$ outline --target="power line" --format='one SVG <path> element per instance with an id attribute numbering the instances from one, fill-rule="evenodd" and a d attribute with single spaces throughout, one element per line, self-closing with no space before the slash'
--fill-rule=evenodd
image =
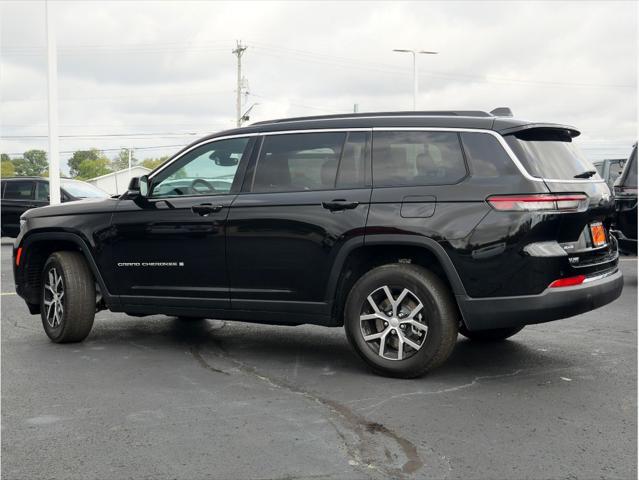
<path id="1" fill-rule="evenodd" d="M 175 132 L 170 132 L 166 133 L 133 133 L 129 134 L 125 133 L 111 134 L 86 134 L 64 135 L 59 135 L 60 138 L 92 138 L 115 137 L 115 138 L 122 137 L 140 137 L 144 138 L 149 137 L 154 137 L 165 138 L 175 136 L 193 136 L 197 135 L 201 136 L 208 133 L 194 132 L 185 132 L 181 133 Z M 48 135 L 2 135 L 0 138 L 9 139 L 17 139 L 40 138 L 48 138 Z"/>

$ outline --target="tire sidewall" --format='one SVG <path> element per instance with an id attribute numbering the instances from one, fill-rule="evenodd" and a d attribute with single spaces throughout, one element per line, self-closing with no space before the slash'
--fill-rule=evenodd
<path id="1" fill-rule="evenodd" d="M 401 267 L 387 266 L 376 268 L 365 275 L 355 284 L 348 297 L 345 309 L 345 329 L 349 340 L 363 359 L 376 370 L 381 370 L 388 373 L 406 374 L 423 371 L 425 366 L 440 350 L 444 334 L 444 322 L 449 321 L 446 317 L 448 313 L 440 292 L 436 291 L 425 276 L 427 272 L 401 265 Z M 422 348 L 409 358 L 404 360 L 389 360 L 381 357 L 373 350 L 363 338 L 360 327 L 360 316 L 362 307 L 371 293 L 384 285 L 391 287 L 406 288 L 413 292 L 423 304 L 423 313 L 428 325 L 427 335 Z"/>
<path id="2" fill-rule="evenodd" d="M 66 319 L 68 311 L 69 293 L 67 286 L 67 273 L 56 255 L 54 254 L 46 261 L 41 278 L 41 292 L 40 297 L 41 313 L 41 317 L 44 330 L 51 340 L 56 341 L 63 337 L 66 331 L 69 327 Z M 47 308 L 44 304 L 45 292 L 45 286 L 49 272 L 52 268 L 56 269 L 58 273 L 62 278 L 62 282 L 64 294 L 63 299 L 63 314 L 60 323 L 57 327 L 51 327 L 47 320 Z"/>

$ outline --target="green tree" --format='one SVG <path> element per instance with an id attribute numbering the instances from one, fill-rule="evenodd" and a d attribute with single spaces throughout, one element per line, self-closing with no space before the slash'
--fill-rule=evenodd
<path id="1" fill-rule="evenodd" d="M 106 157 L 102 154 L 100 150 L 94 148 L 87 150 L 81 150 L 74 152 L 73 156 L 67 161 L 71 177 L 75 177 L 78 176 L 80 165 L 83 161 L 88 160 L 95 161 L 101 159 L 106 159 Z"/>
<path id="2" fill-rule="evenodd" d="M 24 152 L 23 157 L 13 160 L 13 164 L 15 169 L 15 176 L 40 176 L 48 169 L 48 165 L 46 152 L 42 150 L 31 150 Z"/>
<path id="3" fill-rule="evenodd" d="M 117 155 L 113 160 L 112 165 L 113 170 L 116 171 L 120 170 L 127 169 L 129 165 L 129 149 L 123 148 Z M 132 156 L 131 161 L 131 166 L 135 165 L 138 161 L 133 155 L 133 151 L 131 151 Z"/>
<path id="4" fill-rule="evenodd" d="M 76 178 L 81 179 L 89 179 L 103 175 L 109 173 L 111 170 L 109 166 L 109 160 L 104 157 L 93 160 L 87 158 L 81 162 L 78 167 Z"/>
<path id="5" fill-rule="evenodd" d="M 2 154 L 1 167 L 0 177 L 4 178 L 7 177 L 11 177 L 15 175 L 15 168 L 12 162 L 6 154 Z"/>
<path id="6" fill-rule="evenodd" d="M 143 166 L 152 170 L 158 167 L 164 163 L 169 159 L 169 156 L 161 156 L 163 157 L 155 158 L 147 158 L 142 161 L 142 166 Z"/>

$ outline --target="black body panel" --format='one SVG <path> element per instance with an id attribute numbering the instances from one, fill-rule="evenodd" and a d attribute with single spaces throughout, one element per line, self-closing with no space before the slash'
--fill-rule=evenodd
<path id="1" fill-rule="evenodd" d="M 472 112 L 442 113 L 399 112 L 382 115 L 366 114 L 311 119 L 289 119 L 259 124 L 206 137 L 174 156 L 175 161 L 201 143 L 211 143 L 232 136 L 251 137 L 229 191 L 223 194 L 187 194 L 162 198 L 127 195 L 117 199 L 77 202 L 31 210 L 22 217 L 27 221 L 16 241 L 13 256 L 22 247 L 22 260 L 14 269 L 17 291 L 31 306 L 39 301 L 39 282 L 34 280 L 41 257 L 52 248 L 76 248 L 87 256 L 108 308 L 137 315 L 160 314 L 200 316 L 269 323 L 338 325 L 341 320 L 340 303 L 348 292 L 341 289 L 353 271 L 345 269 L 357 253 L 376 252 L 368 261 L 373 265 L 379 252 L 408 252 L 409 258 L 388 256 L 394 261 L 428 261 L 450 286 L 467 327 L 472 330 L 545 321 L 577 314 L 612 301 L 619 295 L 623 281 L 617 272 L 617 241 L 608 235 L 605 245 L 593 246 L 590 225 L 600 221 L 609 232 L 614 206 L 607 184 L 598 180 L 550 181 L 531 177 L 515 159 L 500 134 L 543 125 Z M 452 184 L 421 181 L 401 186 L 375 186 L 375 158 L 366 162 L 366 176 L 359 188 L 308 188 L 297 191 L 251 191 L 262 135 L 324 130 L 358 130 L 375 142 L 376 131 L 395 128 L 405 131 L 436 130 L 459 140 L 461 173 Z M 556 193 L 586 194 L 589 199 L 583 212 L 497 211 L 486 200 L 493 195 L 546 195 Z M 489 135 L 509 164 L 508 171 L 491 173 L 462 137 L 476 133 Z M 595 280 L 582 287 L 550 289 L 552 281 L 579 274 Z M 554 244 L 553 254 L 535 254 L 537 244 Z M 152 186 L 154 176 L 172 164 L 172 160 L 148 176 Z M 222 167 L 234 165 L 227 157 Z M 576 133 L 573 127 L 559 127 Z"/>

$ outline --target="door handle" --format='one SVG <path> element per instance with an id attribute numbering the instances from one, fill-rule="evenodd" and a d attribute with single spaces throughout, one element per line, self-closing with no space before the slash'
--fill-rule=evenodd
<path id="1" fill-rule="evenodd" d="M 347 210 L 354 209 L 360 204 L 356 201 L 351 202 L 344 199 L 336 199 L 328 202 L 322 202 L 322 207 L 332 212 L 337 211 Z"/>
<path id="2" fill-rule="evenodd" d="M 195 212 L 201 216 L 207 216 L 212 213 L 216 213 L 222 210 L 223 206 L 221 205 L 204 204 L 196 205 L 190 207 L 194 214 Z"/>

